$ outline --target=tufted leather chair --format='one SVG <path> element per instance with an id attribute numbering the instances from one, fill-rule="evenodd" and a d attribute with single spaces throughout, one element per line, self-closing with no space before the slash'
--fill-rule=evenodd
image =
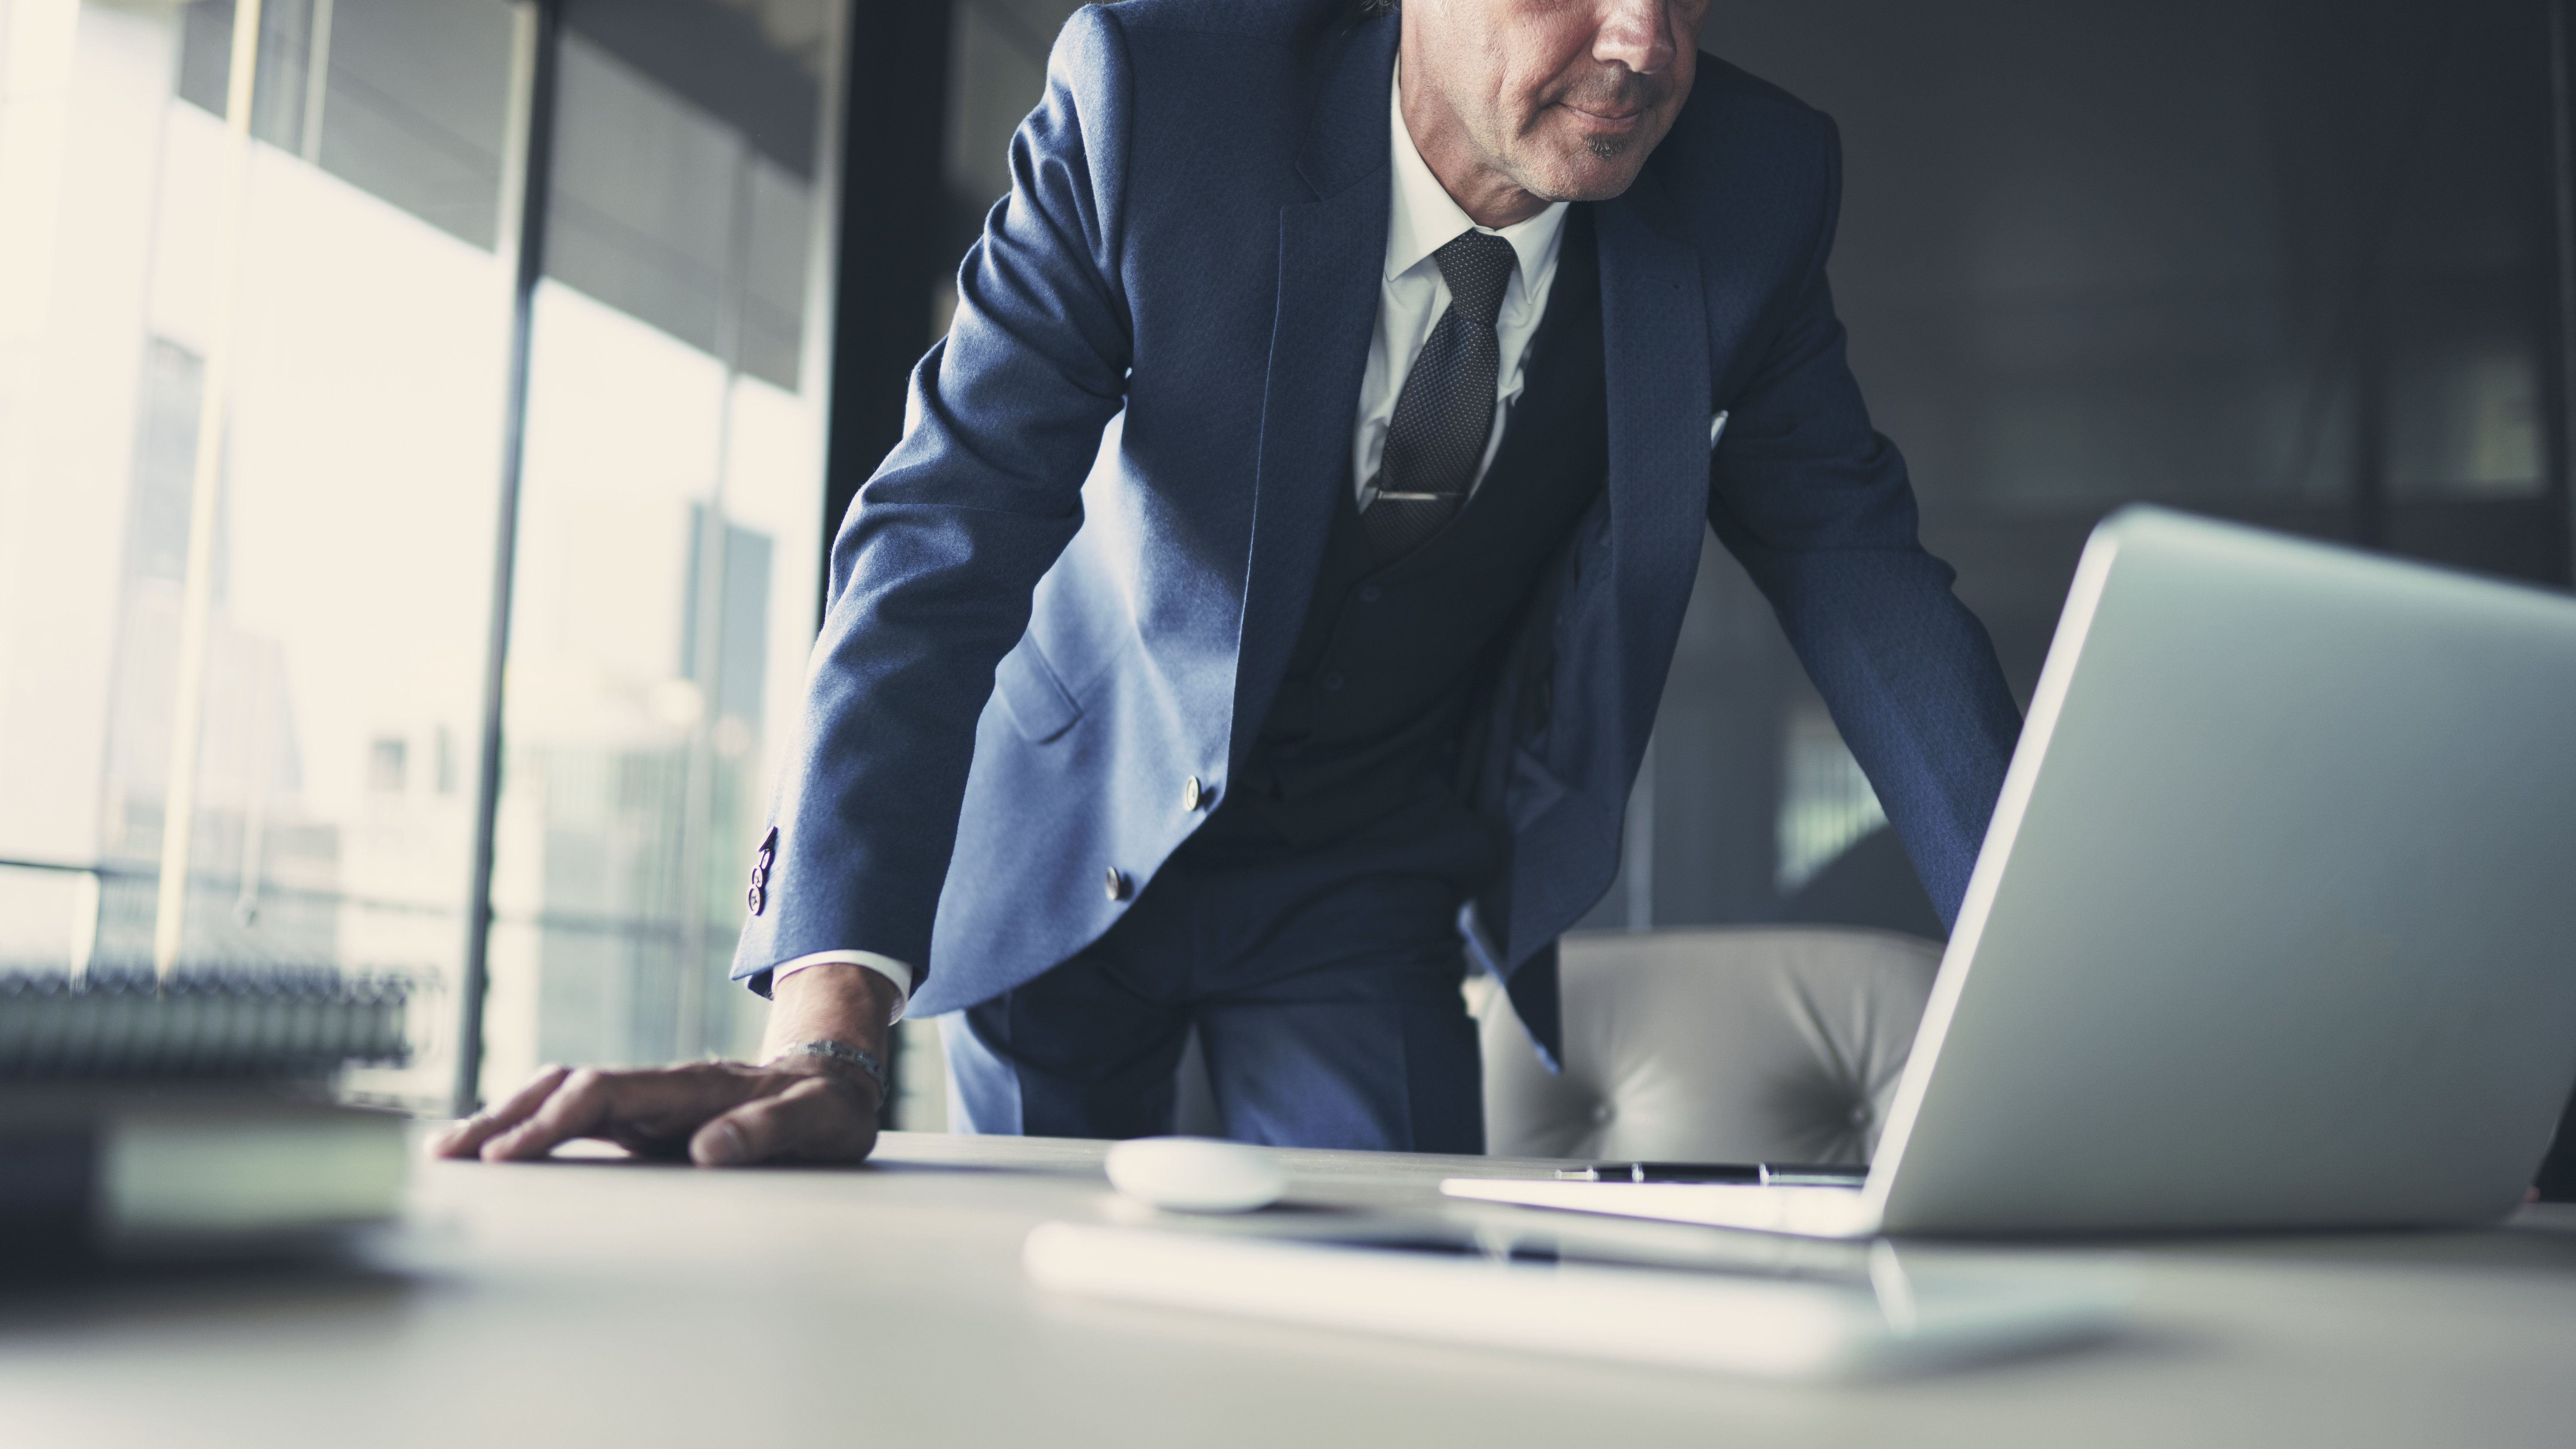
<path id="1" fill-rule="evenodd" d="M 1686 929 L 1570 937 L 1562 945 L 1561 978 L 1567 1063 L 1562 1075 L 1547 1073 L 1500 991 L 1484 991 L 1475 1005 L 1483 1036 L 1488 1151 L 1494 1155 L 1715 1162 L 1859 1163 L 1868 1160 L 1911 1048 L 1941 955 L 1936 943 L 1887 932 L 1808 927 Z"/>

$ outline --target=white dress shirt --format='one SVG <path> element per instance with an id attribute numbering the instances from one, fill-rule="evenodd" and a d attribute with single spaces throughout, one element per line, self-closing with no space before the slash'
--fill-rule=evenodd
<path id="1" fill-rule="evenodd" d="M 1470 228 L 1501 237 L 1513 247 L 1518 265 L 1507 282 L 1496 324 L 1500 352 L 1494 425 L 1471 487 L 1480 482 L 1498 447 L 1510 409 L 1523 390 L 1529 345 L 1541 321 L 1555 273 L 1566 205 L 1556 202 L 1534 217 L 1499 230 L 1478 227 L 1447 192 L 1420 154 L 1402 117 L 1400 66 L 1390 89 L 1391 210 L 1379 310 L 1366 365 L 1352 447 L 1353 475 L 1360 508 L 1368 505 L 1393 414 L 1406 377 L 1451 297 L 1433 252 Z M 902 1018 L 915 973 L 909 964 L 873 951 L 833 950 L 800 957 L 773 968 L 772 983 L 813 965 L 850 963 L 876 972 L 896 986 L 899 1000 L 889 1022 Z"/>
<path id="2" fill-rule="evenodd" d="M 1470 489 L 1480 481 L 1497 450 L 1509 409 L 1523 391 L 1529 344 L 1541 321 L 1556 269 L 1566 203 L 1556 202 L 1534 217 L 1498 230 L 1478 227 L 1453 199 L 1422 158 L 1402 117 L 1400 65 L 1390 92 L 1391 214 L 1378 314 L 1362 384 L 1352 452 L 1354 484 L 1363 510 L 1370 502 L 1393 413 L 1408 373 L 1450 301 L 1450 290 L 1432 253 L 1470 228 L 1503 238 L 1514 250 L 1518 264 L 1507 282 L 1496 323 L 1500 354 L 1494 424 Z"/>
<path id="3" fill-rule="evenodd" d="M 854 950 L 831 950 L 798 957 L 772 969 L 772 991 L 774 995 L 777 982 L 808 967 L 827 964 L 855 965 L 871 970 L 893 984 L 897 993 L 896 1003 L 888 1018 L 888 1026 L 900 1021 L 905 1013 L 914 978 L 914 970 L 909 964 L 880 953 Z"/>

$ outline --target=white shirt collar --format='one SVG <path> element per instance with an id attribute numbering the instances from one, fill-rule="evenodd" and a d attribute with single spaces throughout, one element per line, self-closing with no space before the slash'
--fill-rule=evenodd
<path id="1" fill-rule="evenodd" d="M 1407 273 L 1462 232 L 1472 228 L 1500 236 L 1514 248 L 1523 285 L 1540 276 L 1558 245 L 1567 203 L 1554 203 L 1533 217 L 1499 230 L 1478 227 L 1456 203 L 1419 154 L 1402 115 L 1400 63 L 1390 89 L 1390 148 L 1394 181 L 1391 218 L 1384 275 L 1389 282 Z"/>

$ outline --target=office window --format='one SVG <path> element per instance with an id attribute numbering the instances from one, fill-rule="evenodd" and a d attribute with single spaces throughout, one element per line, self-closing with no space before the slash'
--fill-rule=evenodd
<path id="1" fill-rule="evenodd" d="M 21 955 L 44 965 L 325 964 L 414 975 L 433 1014 L 462 952 L 470 806 L 405 789 L 407 739 L 436 728 L 473 738 L 496 517 L 509 293 L 494 245 L 512 64 L 512 13 L 498 0 L 312 0 L 266 7 L 247 148 L 227 136 L 231 7 L 14 2 L 4 9 L 8 92 L 0 101 L 13 302 L 0 344 L 0 574 L 9 660 L 0 734 L 0 855 L 79 878 L 57 928 L 40 930 L 49 908 L 0 901 Z M 365 1090 L 410 1101 L 438 1095 L 434 1049 L 417 1072 L 370 1074 Z"/>
<path id="2" fill-rule="evenodd" d="M 251 134 L 469 242 L 490 250 L 502 215 L 501 190 L 509 146 L 507 105 L 513 37 L 509 6 L 496 0 L 265 0 Z M 186 101 L 222 116 L 232 36 L 233 0 L 194 0 L 185 10 L 179 92 Z"/>
<path id="3" fill-rule="evenodd" d="M 841 7 L 823 2 L 641 6 L 598 0 L 565 8 L 546 280 L 537 291 L 495 896 L 485 1090 L 500 1091 L 545 1060 L 641 1062 L 754 1049 L 761 1019 L 756 998 L 724 978 L 743 915 L 743 881 L 811 645 L 820 552 L 823 300 L 813 259 L 831 255 L 829 188 L 819 168 L 839 74 Z"/>
<path id="4" fill-rule="evenodd" d="M 282 964 L 401 972 L 421 983 L 412 1069 L 358 1074 L 359 1094 L 430 1108 L 448 1103 L 470 917 L 506 446 L 517 241 L 535 219 L 561 239 L 537 294 L 523 464 L 498 885 L 506 914 L 490 1023 L 498 1041 L 571 1041 L 609 1059 L 668 1054 L 740 1035 L 721 968 L 740 910 L 731 884 L 810 636 L 820 492 L 817 308 L 828 303 L 830 121 L 841 62 L 839 0 L 677 0 L 563 5 L 553 134 L 532 133 L 539 11 L 507 0 L 268 0 L 252 48 L 243 145 L 228 132 L 237 85 L 231 0 L 0 0 L 0 656 L 0 964 L 84 968 Z M 551 146 L 553 187 L 526 218 L 523 183 L 536 147 Z M 704 999 L 679 1007 L 683 959 L 706 973 Z M 587 979 L 575 946 L 605 953 Z"/>
<path id="5" fill-rule="evenodd" d="M 406 789 L 408 744 L 400 738 L 380 738 L 373 743 L 369 757 L 368 782 L 371 789 L 382 794 L 401 794 Z"/>
<path id="6" fill-rule="evenodd" d="M 1783 787 L 1778 822 L 1776 885 L 1782 896 L 1793 896 L 1826 866 L 1867 835 L 1886 826 L 1886 818 L 1870 784 L 1821 703 L 1810 701 L 1790 710 L 1780 765 Z"/>

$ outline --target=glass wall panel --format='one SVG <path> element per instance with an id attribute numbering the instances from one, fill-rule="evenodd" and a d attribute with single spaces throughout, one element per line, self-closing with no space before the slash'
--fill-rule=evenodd
<path id="1" fill-rule="evenodd" d="M 513 34 L 509 7 L 494 0 L 263 0 L 259 76 L 251 122 L 253 134 L 479 247 L 493 247 L 502 212 L 501 183 L 509 148 L 507 99 Z M 187 6 L 179 88 L 185 100 L 222 114 L 234 0 L 197 0 Z"/>
<path id="2" fill-rule="evenodd" d="M 499 1092 L 545 1060 L 638 1062 L 753 1049 L 761 1020 L 756 999 L 723 978 L 742 918 L 742 880 L 812 641 L 818 586 L 826 287 L 816 262 L 831 255 L 828 145 L 845 7 L 825 0 L 576 2 L 561 42 L 545 280 L 537 293 L 507 702 L 484 1088 Z"/>
<path id="3" fill-rule="evenodd" d="M 0 6 L 0 508 L 0 857 L 74 871 L 0 870 L 0 952 L 42 965 L 316 964 L 410 973 L 425 986 L 419 1065 L 356 1082 L 358 1090 L 425 1104 L 443 1096 L 446 990 L 461 960 L 507 358 L 507 262 L 495 252 L 509 169 L 514 19 L 502 0 L 290 0 L 266 7 L 246 149 L 227 132 L 231 6 L 15 0 Z"/>

